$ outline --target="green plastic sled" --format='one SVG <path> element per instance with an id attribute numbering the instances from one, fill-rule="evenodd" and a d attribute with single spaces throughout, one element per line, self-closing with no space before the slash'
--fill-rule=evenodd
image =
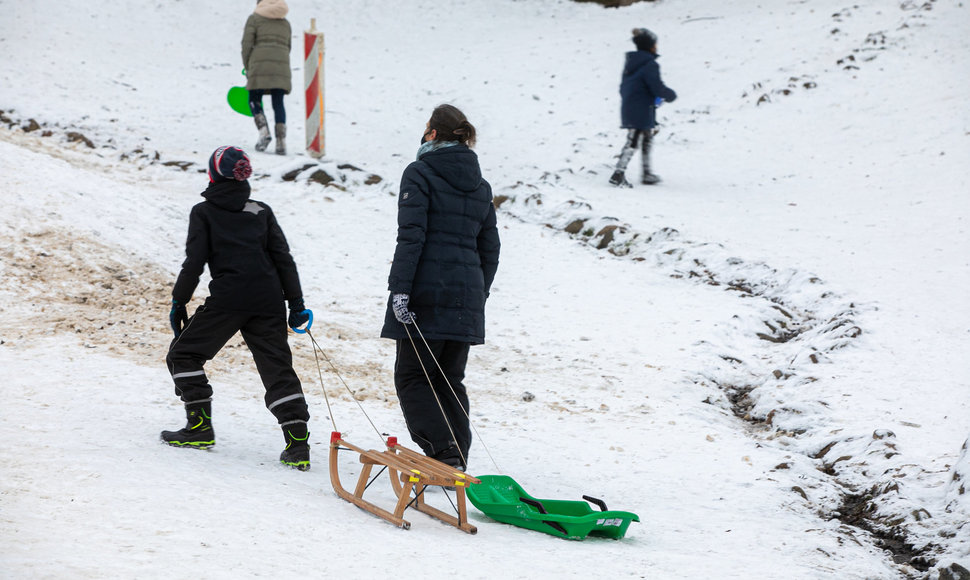
<path id="1" fill-rule="evenodd" d="M 467 496 L 475 507 L 494 520 L 568 539 L 581 540 L 591 535 L 617 539 L 623 538 L 631 522 L 640 520 L 636 514 L 623 511 L 608 511 L 603 501 L 587 496 L 582 496 L 586 501 L 536 499 L 526 493 L 518 483 L 510 477 L 502 475 L 482 475 L 480 484 L 470 486 L 466 491 Z M 587 502 L 595 503 L 602 511 L 594 511 Z"/>
<path id="2" fill-rule="evenodd" d="M 244 87 L 234 86 L 229 89 L 227 96 L 227 100 L 229 105 L 234 111 L 243 115 L 251 117 L 253 116 L 249 105 L 249 91 Z"/>

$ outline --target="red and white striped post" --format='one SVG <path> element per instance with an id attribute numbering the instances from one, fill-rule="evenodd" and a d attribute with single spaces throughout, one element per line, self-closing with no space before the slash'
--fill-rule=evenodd
<path id="1" fill-rule="evenodd" d="M 306 112 L 305 123 L 306 150 L 310 156 L 319 158 L 325 155 L 324 104 L 324 34 L 315 29 L 315 17 L 311 21 L 310 30 L 304 32 L 304 50 L 305 54 L 304 71 Z"/>

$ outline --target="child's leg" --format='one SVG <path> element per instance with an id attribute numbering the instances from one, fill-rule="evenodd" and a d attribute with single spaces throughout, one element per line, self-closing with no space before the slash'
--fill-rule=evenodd
<path id="1" fill-rule="evenodd" d="M 648 130 L 643 132 L 642 143 L 641 141 L 642 165 L 643 175 L 646 176 L 651 174 L 650 154 L 652 139 L 652 132 Z"/>
<path id="2" fill-rule="evenodd" d="M 644 134 L 642 144 L 642 183 L 649 185 L 655 184 L 660 182 L 660 178 L 651 172 L 651 159 L 650 161 L 652 138 L 652 131 L 645 131 Z"/>
<path id="3" fill-rule="evenodd" d="M 629 129 L 626 141 L 621 151 L 619 159 L 617 164 L 615 170 L 619 172 L 625 172 L 628 165 L 638 147 L 638 144 L 644 132 L 637 129 Z"/>
<path id="4" fill-rule="evenodd" d="M 205 362 L 212 359 L 237 331 L 241 323 L 240 314 L 213 310 L 203 305 L 198 308 L 179 336 L 173 340 L 166 358 L 167 365 L 175 384 L 175 392 L 183 402 L 190 403 L 211 398 L 212 390 L 203 369 Z"/>
<path id="5" fill-rule="evenodd" d="M 309 412 L 300 381 L 292 366 L 292 356 L 287 340 L 287 329 L 285 317 L 282 313 L 278 315 L 256 315 L 249 318 L 240 330 L 252 354 L 265 389 L 265 404 L 281 424 L 293 421 L 309 421 Z"/>

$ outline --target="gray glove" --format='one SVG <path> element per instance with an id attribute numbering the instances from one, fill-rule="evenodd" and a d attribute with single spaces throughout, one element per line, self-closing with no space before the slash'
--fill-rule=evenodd
<path id="1" fill-rule="evenodd" d="M 397 320 L 404 324 L 412 324 L 417 317 L 408 309 L 409 295 L 402 293 L 392 295 L 392 309 Z"/>

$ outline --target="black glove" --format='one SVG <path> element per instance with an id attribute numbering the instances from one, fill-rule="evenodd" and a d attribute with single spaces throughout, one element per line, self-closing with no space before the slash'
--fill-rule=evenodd
<path id="1" fill-rule="evenodd" d="M 178 301 L 173 299 L 172 302 L 172 308 L 170 312 L 170 321 L 171 327 L 176 338 L 180 335 L 188 320 L 186 306 Z"/>
<path id="2" fill-rule="evenodd" d="M 303 298 L 291 300 L 289 303 L 290 312 L 288 318 L 288 324 L 291 329 L 296 329 L 302 326 L 308 322 L 310 318 L 310 311 L 305 308 Z"/>
<path id="3" fill-rule="evenodd" d="M 402 293 L 392 294 L 392 309 L 396 319 L 403 324 L 413 324 L 416 318 L 415 314 L 408 309 L 409 295 Z"/>

